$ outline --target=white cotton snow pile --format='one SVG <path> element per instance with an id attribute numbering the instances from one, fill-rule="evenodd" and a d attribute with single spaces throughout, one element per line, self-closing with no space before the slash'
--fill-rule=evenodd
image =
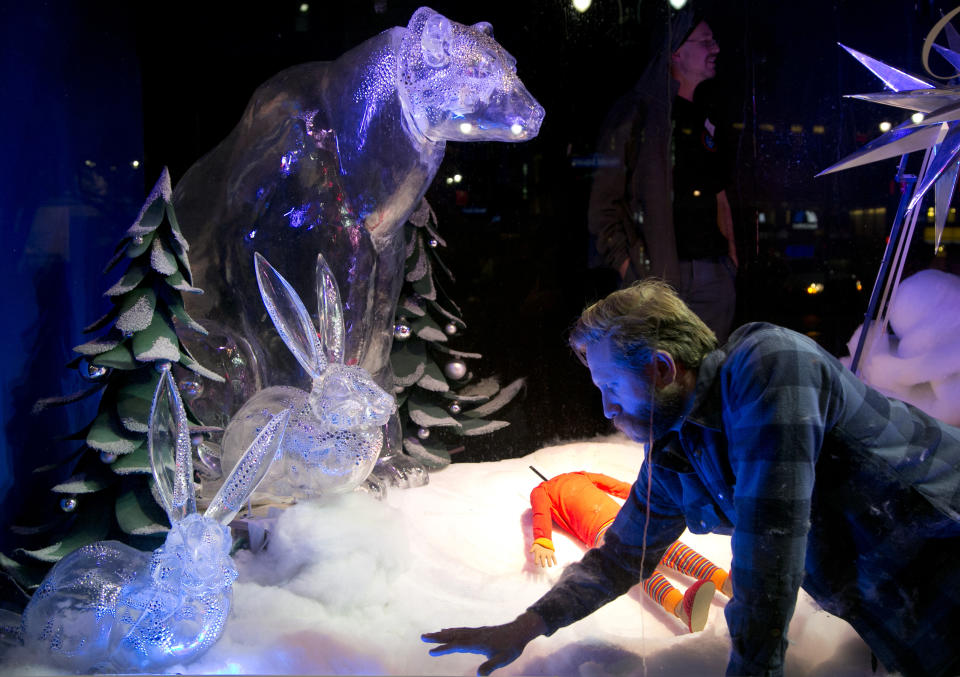
<path id="1" fill-rule="evenodd" d="M 427 487 L 391 491 L 384 502 L 359 493 L 339 497 L 326 504 L 300 504 L 282 511 L 270 527 L 266 549 L 256 553 L 241 550 L 235 557 L 239 570 L 230 618 L 219 642 L 197 661 L 170 670 L 181 674 L 472 675 L 484 658 L 470 653 L 431 657 L 419 634 L 451 626 L 495 624 L 510 620 L 547 590 L 567 564 L 580 558 L 584 549 L 560 530 L 553 532 L 559 565 L 544 571 L 534 566 L 527 552 L 532 542 L 529 491 L 540 481 L 527 466 L 532 465 L 548 477 L 567 471 L 589 470 L 632 481 L 638 471 L 643 449 L 620 436 L 545 448 L 522 458 L 487 463 L 455 464 L 431 475 Z M 705 631 L 693 635 L 636 588 L 581 622 L 531 643 L 519 660 L 493 675 L 723 675 L 729 642 L 723 615 L 724 597 L 716 595 Z M 801 591 L 789 636 L 787 675 L 872 676 L 869 649 L 846 623 L 822 611 Z M 730 566 L 730 543 L 728 537 L 686 535 L 683 541 L 719 565 Z M 13 649 L 0 662 L 0 674 L 52 674 L 40 660 Z M 683 590 L 691 583 L 683 575 L 668 575 Z"/>
<path id="2" fill-rule="evenodd" d="M 902 400 L 951 425 L 960 425 L 960 277 L 933 269 L 921 271 L 903 280 L 898 287 L 888 311 L 890 333 L 879 334 L 871 328 L 860 364 L 860 375 L 865 382 L 889 396 Z M 848 345 L 851 357 L 855 352 L 863 325 L 855 331 Z M 853 357 L 844 360 L 849 367 Z"/>

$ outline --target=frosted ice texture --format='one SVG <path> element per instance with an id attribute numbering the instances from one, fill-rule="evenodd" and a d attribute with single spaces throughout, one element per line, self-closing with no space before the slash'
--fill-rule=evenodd
<path id="1" fill-rule="evenodd" d="M 237 571 L 230 556 L 232 540 L 227 524 L 272 464 L 290 412 L 282 411 L 267 423 L 203 515 L 196 513 L 190 444 L 184 409 L 168 365 L 164 365 L 151 410 L 148 443 L 154 477 L 172 526 L 163 546 L 148 554 L 116 541 L 98 542 L 82 547 L 66 556 L 51 569 L 31 599 L 22 616 L 23 642 L 56 667 L 80 673 L 106 672 L 119 673 L 151 672 L 196 658 L 218 640 L 228 616 Z"/>
<path id="2" fill-rule="evenodd" d="M 205 516 L 223 524 L 229 523 L 241 509 L 249 497 L 262 482 L 279 457 L 282 441 L 288 431 L 292 408 L 281 408 L 276 415 L 262 425 L 248 447 L 233 466 L 222 485 L 206 509 Z"/>
<path id="3" fill-rule="evenodd" d="M 280 450 L 282 459 L 269 473 L 258 493 L 278 497 L 308 498 L 352 490 L 367 477 L 376 462 L 383 443 L 383 428 L 396 408 L 395 399 L 380 387 L 362 367 L 342 364 L 343 311 L 337 284 L 323 256 L 317 255 L 315 271 L 321 334 L 314 326 L 301 299 L 292 286 L 257 252 L 254 267 L 264 305 L 281 339 L 312 378 L 310 393 L 288 386 L 275 386 L 260 391 L 241 407 L 225 430 L 222 442 L 222 468 L 232 467 L 240 453 L 273 415 L 287 408 L 293 412 Z"/>
<path id="4" fill-rule="evenodd" d="M 239 409 L 241 405 L 263 386 L 255 352 L 250 344 L 241 337 L 215 322 L 206 320 L 203 325 L 209 332 L 205 335 L 189 332 L 193 338 L 190 348 L 192 356 L 201 364 L 207 365 L 215 372 L 226 377 L 222 383 L 201 377 L 180 365 L 173 365 L 173 370 L 185 399 L 196 417 L 206 425 L 225 427 L 231 415 Z"/>
<path id="5" fill-rule="evenodd" d="M 23 615 L 24 641 L 46 651 L 50 662 L 58 667 L 79 672 L 143 672 L 191 659 L 211 646 L 219 636 L 230 608 L 231 585 L 237 574 L 229 555 L 231 541 L 228 529 L 195 513 L 182 527 L 189 532 L 185 537 L 179 529 L 172 529 L 165 545 L 151 555 L 116 541 L 98 542 L 78 549 L 60 561 L 42 582 Z M 187 548 L 205 544 L 192 564 Z"/>
<path id="6" fill-rule="evenodd" d="M 222 441 L 223 455 L 221 462 L 224 467 L 230 467 L 236 461 L 236 450 L 241 449 L 244 442 L 257 434 L 263 424 L 275 411 L 292 407 L 293 413 L 283 440 L 282 457 L 273 467 L 257 491 L 257 495 L 266 497 L 307 499 L 352 490 L 368 476 L 377 460 L 383 441 L 383 427 L 338 428 L 322 425 L 310 406 L 310 394 L 296 388 L 285 386 L 273 386 L 260 391 L 239 410 L 227 428 Z"/>
<path id="7" fill-rule="evenodd" d="M 172 524 L 196 512 L 196 502 L 193 482 L 192 453 L 189 435 L 189 426 L 179 390 L 174 384 L 170 365 L 166 364 L 161 367 L 161 375 L 148 423 L 148 444 L 151 466 L 160 498 Z M 167 448 L 173 453 L 162 453 Z"/>
<path id="8" fill-rule="evenodd" d="M 331 62 L 302 63 L 276 75 L 256 89 L 240 122 L 222 143 L 196 163 L 177 184 L 173 200 L 183 232 L 190 242 L 196 283 L 206 294 L 186 299 L 192 316 L 216 322 L 250 344 L 263 372 L 263 385 L 296 385 L 306 390 L 313 379 L 294 361 L 263 314 L 252 263 L 255 250 L 281 269 L 297 290 L 313 289 L 316 254 L 322 253 L 340 286 L 343 335 L 339 362 L 362 367 L 387 391 L 392 391 L 392 373 L 389 362 L 393 320 L 404 273 L 403 225 L 431 183 L 443 158 L 446 140 L 524 141 L 537 135 L 544 112 L 516 76 L 514 59 L 493 39 L 489 24 L 462 25 L 423 7 L 416 11 L 406 27 L 395 27 L 373 37 Z"/>
<path id="9" fill-rule="evenodd" d="M 350 429 L 384 425 L 394 409 L 394 399 L 375 384 L 362 368 L 337 364 L 330 364 L 327 370 L 315 381 L 309 400 L 312 411 L 323 427 L 331 429 Z"/>

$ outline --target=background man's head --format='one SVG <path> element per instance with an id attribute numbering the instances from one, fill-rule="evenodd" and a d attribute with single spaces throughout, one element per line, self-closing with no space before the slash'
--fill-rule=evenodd
<path id="1" fill-rule="evenodd" d="M 692 92 L 698 84 L 716 76 L 716 59 L 719 52 L 719 44 L 714 38 L 711 28 L 705 21 L 701 21 L 695 27 L 680 47 L 671 55 L 670 66 L 672 77 L 681 84 L 681 96 L 685 89 Z"/>

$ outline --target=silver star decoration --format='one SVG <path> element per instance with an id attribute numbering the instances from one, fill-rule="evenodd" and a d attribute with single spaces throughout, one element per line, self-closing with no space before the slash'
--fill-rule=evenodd
<path id="1" fill-rule="evenodd" d="M 847 97 L 874 102 L 909 110 L 922 114 L 922 119 L 904 121 L 816 176 L 823 175 L 928 148 L 932 157 L 916 184 L 907 209 L 911 212 L 934 185 L 936 247 L 939 247 L 951 200 L 957 182 L 960 150 L 960 86 L 948 86 L 942 87 L 893 67 L 841 44 L 843 48 L 881 80 L 889 91 L 877 93 L 851 95 Z M 934 44 L 934 48 L 952 65 L 960 71 L 960 52 Z M 960 43 L 960 36 L 948 26 L 947 34 L 950 44 Z"/>

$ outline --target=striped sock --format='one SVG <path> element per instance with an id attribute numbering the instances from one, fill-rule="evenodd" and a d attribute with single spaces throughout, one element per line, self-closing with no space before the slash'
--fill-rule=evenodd
<path id="1" fill-rule="evenodd" d="M 675 541 L 667 550 L 661 562 L 664 566 L 701 580 L 712 580 L 719 592 L 727 578 L 727 572 L 715 565 L 707 559 L 679 541 Z"/>
<path id="2" fill-rule="evenodd" d="M 668 613 L 674 614 L 676 606 L 682 601 L 683 595 L 674 587 L 670 583 L 660 572 L 655 572 L 642 582 L 642 588 L 650 597 L 664 608 Z"/>

